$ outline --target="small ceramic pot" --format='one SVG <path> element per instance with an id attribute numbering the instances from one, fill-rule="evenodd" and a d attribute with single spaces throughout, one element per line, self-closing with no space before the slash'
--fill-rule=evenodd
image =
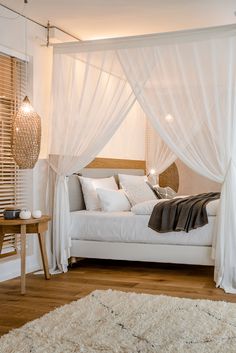
<path id="1" fill-rule="evenodd" d="M 19 216 L 20 218 L 21 219 L 26 220 L 31 218 L 31 211 L 26 209 L 22 209 Z"/>
<path id="2" fill-rule="evenodd" d="M 32 217 L 37 219 L 40 218 L 41 218 L 42 214 L 41 210 L 34 210 L 32 213 Z"/>
<path id="3" fill-rule="evenodd" d="M 8 207 L 10 208 L 6 208 L 3 213 L 4 217 L 4 219 L 12 220 L 15 219 L 19 218 L 19 215 L 21 211 L 20 209 L 16 209 L 12 208 Z"/>

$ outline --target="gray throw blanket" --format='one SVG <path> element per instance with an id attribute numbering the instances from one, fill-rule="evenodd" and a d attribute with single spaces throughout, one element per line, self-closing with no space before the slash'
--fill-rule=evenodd
<path id="1" fill-rule="evenodd" d="M 188 232 L 193 229 L 203 226 L 208 223 L 208 218 L 206 208 L 207 203 L 220 198 L 220 193 L 211 192 L 209 193 L 205 193 L 193 196 L 190 196 L 182 198 L 177 198 L 157 203 L 154 208 L 151 215 L 149 220 L 148 227 L 160 233 L 173 232 L 183 231 Z"/>

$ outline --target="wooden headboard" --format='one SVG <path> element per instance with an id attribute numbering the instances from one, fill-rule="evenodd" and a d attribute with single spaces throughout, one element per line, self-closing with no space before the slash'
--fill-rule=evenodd
<path id="1" fill-rule="evenodd" d="M 146 171 L 146 162 L 143 160 L 134 160 L 122 159 L 102 158 L 96 158 L 85 168 L 93 168 L 112 169 L 138 169 Z"/>
<path id="2" fill-rule="evenodd" d="M 87 167 L 80 171 L 77 172 L 85 177 L 98 178 L 102 178 L 112 176 L 114 175 L 116 179 L 118 174 L 145 175 L 146 173 L 146 162 L 143 160 L 114 159 L 111 158 L 95 158 Z M 85 209 L 81 187 L 78 179 L 77 175 L 73 175 L 68 178 L 68 186 L 70 203 L 70 207 L 71 211 L 80 210 Z M 159 182 L 160 186 L 171 186 L 177 193 L 179 186 L 179 176 L 177 167 L 175 163 L 174 163 L 162 173 L 160 174 L 159 178 Z"/>

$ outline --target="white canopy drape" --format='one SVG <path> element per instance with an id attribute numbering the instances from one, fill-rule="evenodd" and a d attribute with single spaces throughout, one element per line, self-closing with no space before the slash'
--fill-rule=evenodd
<path id="1" fill-rule="evenodd" d="M 236 263 L 234 253 L 236 249 L 236 230 L 234 216 L 236 209 L 236 200 L 232 195 L 236 190 L 236 124 L 236 36 L 222 37 L 206 38 L 196 40 L 147 48 L 139 48 L 120 50 L 119 55 L 124 69 L 139 102 L 163 139 L 183 162 L 198 173 L 223 184 L 221 192 L 221 209 L 217 218 L 217 237 L 215 253 L 215 277 L 217 284 L 223 287 L 227 291 L 236 291 Z M 142 81 L 140 81 L 140 71 L 142 75 Z"/>
<path id="2" fill-rule="evenodd" d="M 54 197 L 53 224 L 53 237 L 54 263 L 61 271 L 67 271 L 70 243 L 68 236 L 70 221 L 69 203 L 66 176 L 78 171 L 91 162 L 112 136 L 126 116 L 135 100 L 134 96 L 130 87 L 122 76 L 112 74 L 115 65 L 118 74 L 119 65 L 115 59 L 115 53 L 106 51 L 98 53 L 86 53 L 79 59 L 72 56 L 54 55 L 53 98 L 52 125 L 50 161 L 50 165 L 57 175 L 55 184 Z"/>
<path id="3" fill-rule="evenodd" d="M 103 146 L 108 135 L 115 130 L 134 100 L 135 96 L 160 136 L 173 152 L 191 168 L 197 172 L 211 179 L 222 183 L 222 190 L 215 242 L 215 275 L 216 283 L 227 291 L 236 293 L 236 223 L 235 216 L 236 200 L 233 196 L 236 191 L 236 45 L 236 25 L 203 30 L 180 32 L 120 39 L 65 44 L 56 46 L 54 50 L 54 70 L 60 77 L 54 76 L 54 126 L 61 125 L 55 128 L 51 154 L 60 154 L 61 167 L 53 165 L 58 174 L 63 176 L 81 168 L 93 158 L 102 144 L 98 139 L 103 139 Z M 124 88 L 113 106 L 105 115 L 106 109 L 97 112 L 93 94 L 84 88 L 82 84 L 73 86 L 72 82 L 78 82 L 79 71 L 71 71 L 77 62 L 83 63 L 87 83 L 98 96 L 115 96 L 104 89 L 101 79 L 89 77 L 86 70 L 98 70 L 100 76 L 107 75 Z M 66 198 L 66 188 L 58 175 L 57 192 L 58 198 L 54 208 L 59 208 L 59 201 L 62 197 L 61 192 Z M 57 242 L 66 239 L 66 228 L 58 224 L 60 236 Z M 94 125 L 98 119 L 100 128 L 95 134 Z M 60 216 L 63 217 L 63 209 L 61 205 Z M 67 120 L 72 128 L 68 130 Z M 84 116 L 80 111 L 84 106 Z"/>

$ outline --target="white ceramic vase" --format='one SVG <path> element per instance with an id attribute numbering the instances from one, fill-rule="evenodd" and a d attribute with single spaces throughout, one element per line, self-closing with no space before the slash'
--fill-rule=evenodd
<path id="1" fill-rule="evenodd" d="M 19 215 L 20 219 L 25 220 L 30 219 L 31 217 L 31 211 L 27 209 L 22 209 Z"/>
<path id="2" fill-rule="evenodd" d="M 42 214 L 41 210 L 34 210 L 32 213 L 32 217 L 37 219 L 40 218 L 41 218 Z"/>

